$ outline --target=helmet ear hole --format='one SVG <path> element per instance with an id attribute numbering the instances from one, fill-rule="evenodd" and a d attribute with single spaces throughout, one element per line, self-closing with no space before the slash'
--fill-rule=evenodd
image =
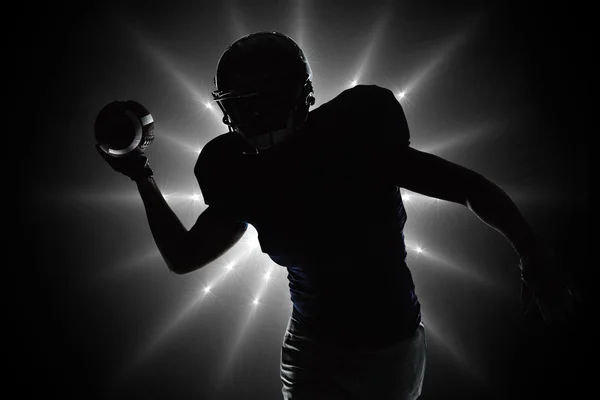
<path id="1" fill-rule="evenodd" d="M 309 106 L 311 106 L 315 104 L 315 97 L 311 94 L 307 97 L 306 102 L 306 104 Z"/>
<path id="2" fill-rule="evenodd" d="M 224 124 L 229 126 L 230 124 L 231 126 L 231 123 L 228 116 L 226 115 L 225 115 L 222 120 Z"/>

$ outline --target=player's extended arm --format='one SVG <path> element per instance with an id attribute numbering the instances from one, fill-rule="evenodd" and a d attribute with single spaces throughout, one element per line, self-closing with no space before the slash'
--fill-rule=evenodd
<path id="1" fill-rule="evenodd" d="M 520 263 L 522 285 L 521 300 L 524 310 L 528 310 L 533 298 L 546 324 L 567 322 L 575 312 L 577 304 L 584 300 L 572 283 L 565 282 L 563 276 L 550 251 L 540 242 L 511 199 L 501 188 L 480 174 L 431 154 L 416 150 L 409 147 L 402 153 L 400 169 L 401 174 L 397 179 L 397 185 L 424 195 L 461 204 L 467 207 L 484 222 L 504 235 L 521 258 Z"/>
<path id="2" fill-rule="evenodd" d="M 410 147 L 402 154 L 400 170 L 402 174 L 397 185 L 412 191 L 428 196 L 464 205 L 485 223 L 500 232 L 511 244 L 520 257 L 525 257 L 539 245 L 533 230 L 523 217 L 515 204 L 505 192 L 494 183 L 478 173 L 434 155 L 416 150 Z"/>
<path id="3" fill-rule="evenodd" d="M 138 189 L 143 201 L 151 231 L 158 248 L 169 269 L 176 274 L 184 274 L 200 268 L 215 260 L 227 251 L 240 240 L 247 228 L 247 224 L 227 217 L 227 213 L 220 213 L 215 207 L 209 207 L 203 211 L 192 228 L 188 231 L 183 225 L 167 203 L 152 177 L 136 180 Z"/>

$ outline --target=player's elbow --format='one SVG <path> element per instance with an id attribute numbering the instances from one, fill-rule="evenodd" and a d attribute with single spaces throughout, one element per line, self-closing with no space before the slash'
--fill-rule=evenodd
<path id="1" fill-rule="evenodd" d="M 177 266 L 169 265 L 169 270 L 176 275 L 184 275 L 197 270 L 201 268 L 201 266 L 188 266 L 190 265 L 182 266 Z"/>
<path id="2" fill-rule="evenodd" d="M 203 267 L 201 265 L 195 266 L 197 265 L 187 264 L 179 264 L 167 263 L 167 267 L 169 267 L 169 271 L 170 271 L 176 275 L 184 275 L 197 270 Z"/>
<path id="3" fill-rule="evenodd" d="M 220 230 L 215 230 L 210 238 L 205 238 L 204 242 L 202 246 L 186 246 L 187 250 L 180 253 L 175 262 L 168 263 L 169 269 L 174 273 L 178 275 L 183 275 L 200 269 L 218 259 L 232 248 L 240 239 L 246 230 L 247 225 L 245 224 L 233 232 L 229 231 L 225 232 Z"/>
<path id="4" fill-rule="evenodd" d="M 464 194 L 462 204 L 471 209 L 474 203 L 491 203 L 502 193 L 501 189 L 493 182 L 484 176 L 477 173 L 472 173 L 470 178 L 465 186 Z"/>
<path id="5" fill-rule="evenodd" d="M 181 260 L 177 262 L 167 262 L 167 266 L 171 272 L 177 275 L 184 275 L 193 272 L 202 268 L 213 260 L 187 260 Z"/>
<path id="6" fill-rule="evenodd" d="M 231 219 L 227 214 L 219 213 L 219 209 L 210 207 L 199 216 L 195 225 L 184 237 L 179 239 L 169 253 L 170 257 L 164 257 L 170 270 L 175 274 L 182 275 L 198 270 L 218 259 L 235 245 L 241 238 L 247 230 L 247 223 Z"/>
<path id="7" fill-rule="evenodd" d="M 177 262 L 170 262 L 166 261 L 167 266 L 170 272 L 171 272 L 177 275 L 184 275 L 188 273 L 193 271 L 194 269 L 190 268 L 190 265 Z"/>
<path id="8" fill-rule="evenodd" d="M 178 251 L 174 252 L 168 257 L 163 253 L 163 258 L 169 270 L 176 275 L 184 275 L 202 268 L 210 262 L 209 258 L 207 254 L 200 254 L 196 251 L 190 251 L 188 246 L 179 246 Z"/>

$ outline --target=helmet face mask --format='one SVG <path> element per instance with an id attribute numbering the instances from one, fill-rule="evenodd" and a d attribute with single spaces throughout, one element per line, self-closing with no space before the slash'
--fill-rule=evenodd
<path id="1" fill-rule="evenodd" d="M 231 122 L 238 127 L 243 127 L 251 125 L 263 125 L 271 129 L 281 128 L 286 122 L 289 116 L 290 111 L 294 106 L 294 99 L 287 97 L 285 92 L 278 91 L 268 92 L 262 91 L 254 95 L 222 100 L 221 103 L 228 115 Z"/>
<path id="2" fill-rule="evenodd" d="M 224 114 L 224 122 L 229 126 L 230 130 L 238 133 L 259 151 L 258 142 L 276 144 L 272 137 L 275 132 L 280 137 L 293 134 L 306 119 L 310 105 L 314 104 L 312 84 L 312 72 L 301 50 L 291 38 L 276 32 L 259 32 L 241 38 L 229 47 L 220 59 L 215 78 L 216 89 L 212 94 Z M 264 136 L 269 136 L 270 140 L 266 142 Z"/>

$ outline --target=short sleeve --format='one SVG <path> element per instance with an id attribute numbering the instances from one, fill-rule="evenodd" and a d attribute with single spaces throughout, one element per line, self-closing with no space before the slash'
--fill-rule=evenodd
<path id="1" fill-rule="evenodd" d="M 239 154 L 239 143 L 232 134 L 227 133 L 216 137 L 207 143 L 200 152 L 194 168 L 194 173 L 198 182 L 205 204 L 234 220 L 247 222 L 247 211 L 245 203 L 247 188 L 244 177 L 240 172 L 245 167 L 240 163 Z"/>
<path id="2" fill-rule="evenodd" d="M 374 85 L 360 85 L 346 91 L 342 95 L 344 100 L 340 104 L 344 110 L 345 130 L 350 133 L 347 137 L 354 149 L 362 155 L 364 160 L 368 163 L 370 172 L 392 178 L 400 164 L 401 157 L 410 144 L 410 136 L 409 127 L 402 106 L 391 90 Z"/>
<path id="3" fill-rule="evenodd" d="M 355 88 L 357 92 L 355 97 L 360 99 L 360 106 L 361 110 L 356 112 L 363 117 L 360 124 L 365 135 L 362 142 L 366 141 L 370 145 L 374 145 L 374 149 L 386 152 L 390 152 L 399 151 L 410 145 L 410 136 L 408 124 L 402 107 L 396 97 L 391 90 L 374 85 L 362 85 Z"/>
<path id="4" fill-rule="evenodd" d="M 219 175 L 222 170 L 219 165 L 219 159 L 217 137 L 207 143 L 201 150 L 194 168 L 194 173 L 198 182 L 204 201 L 205 205 L 216 205 L 223 201 L 224 193 L 222 186 L 225 178 Z"/>
<path id="5" fill-rule="evenodd" d="M 402 158 L 406 150 L 410 145 L 410 136 L 409 127 L 402 106 L 396 97 L 390 90 L 380 88 L 381 93 L 376 102 L 380 106 L 382 122 L 380 122 L 379 129 L 372 131 L 375 137 L 372 144 L 373 158 L 379 161 L 376 164 L 379 173 L 389 182 L 396 182 L 399 175 L 404 171 L 400 171 Z"/>
<path id="6" fill-rule="evenodd" d="M 379 88 L 381 93 L 376 102 L 380 105 L 382 112 L 383 119 L 382 123 L 380 140 L 385 149 L 402 150 L 410 145 L 410 134 L 408 125 L 404 111 L 400 103 L 392 92 L 388 89 Z"/>

